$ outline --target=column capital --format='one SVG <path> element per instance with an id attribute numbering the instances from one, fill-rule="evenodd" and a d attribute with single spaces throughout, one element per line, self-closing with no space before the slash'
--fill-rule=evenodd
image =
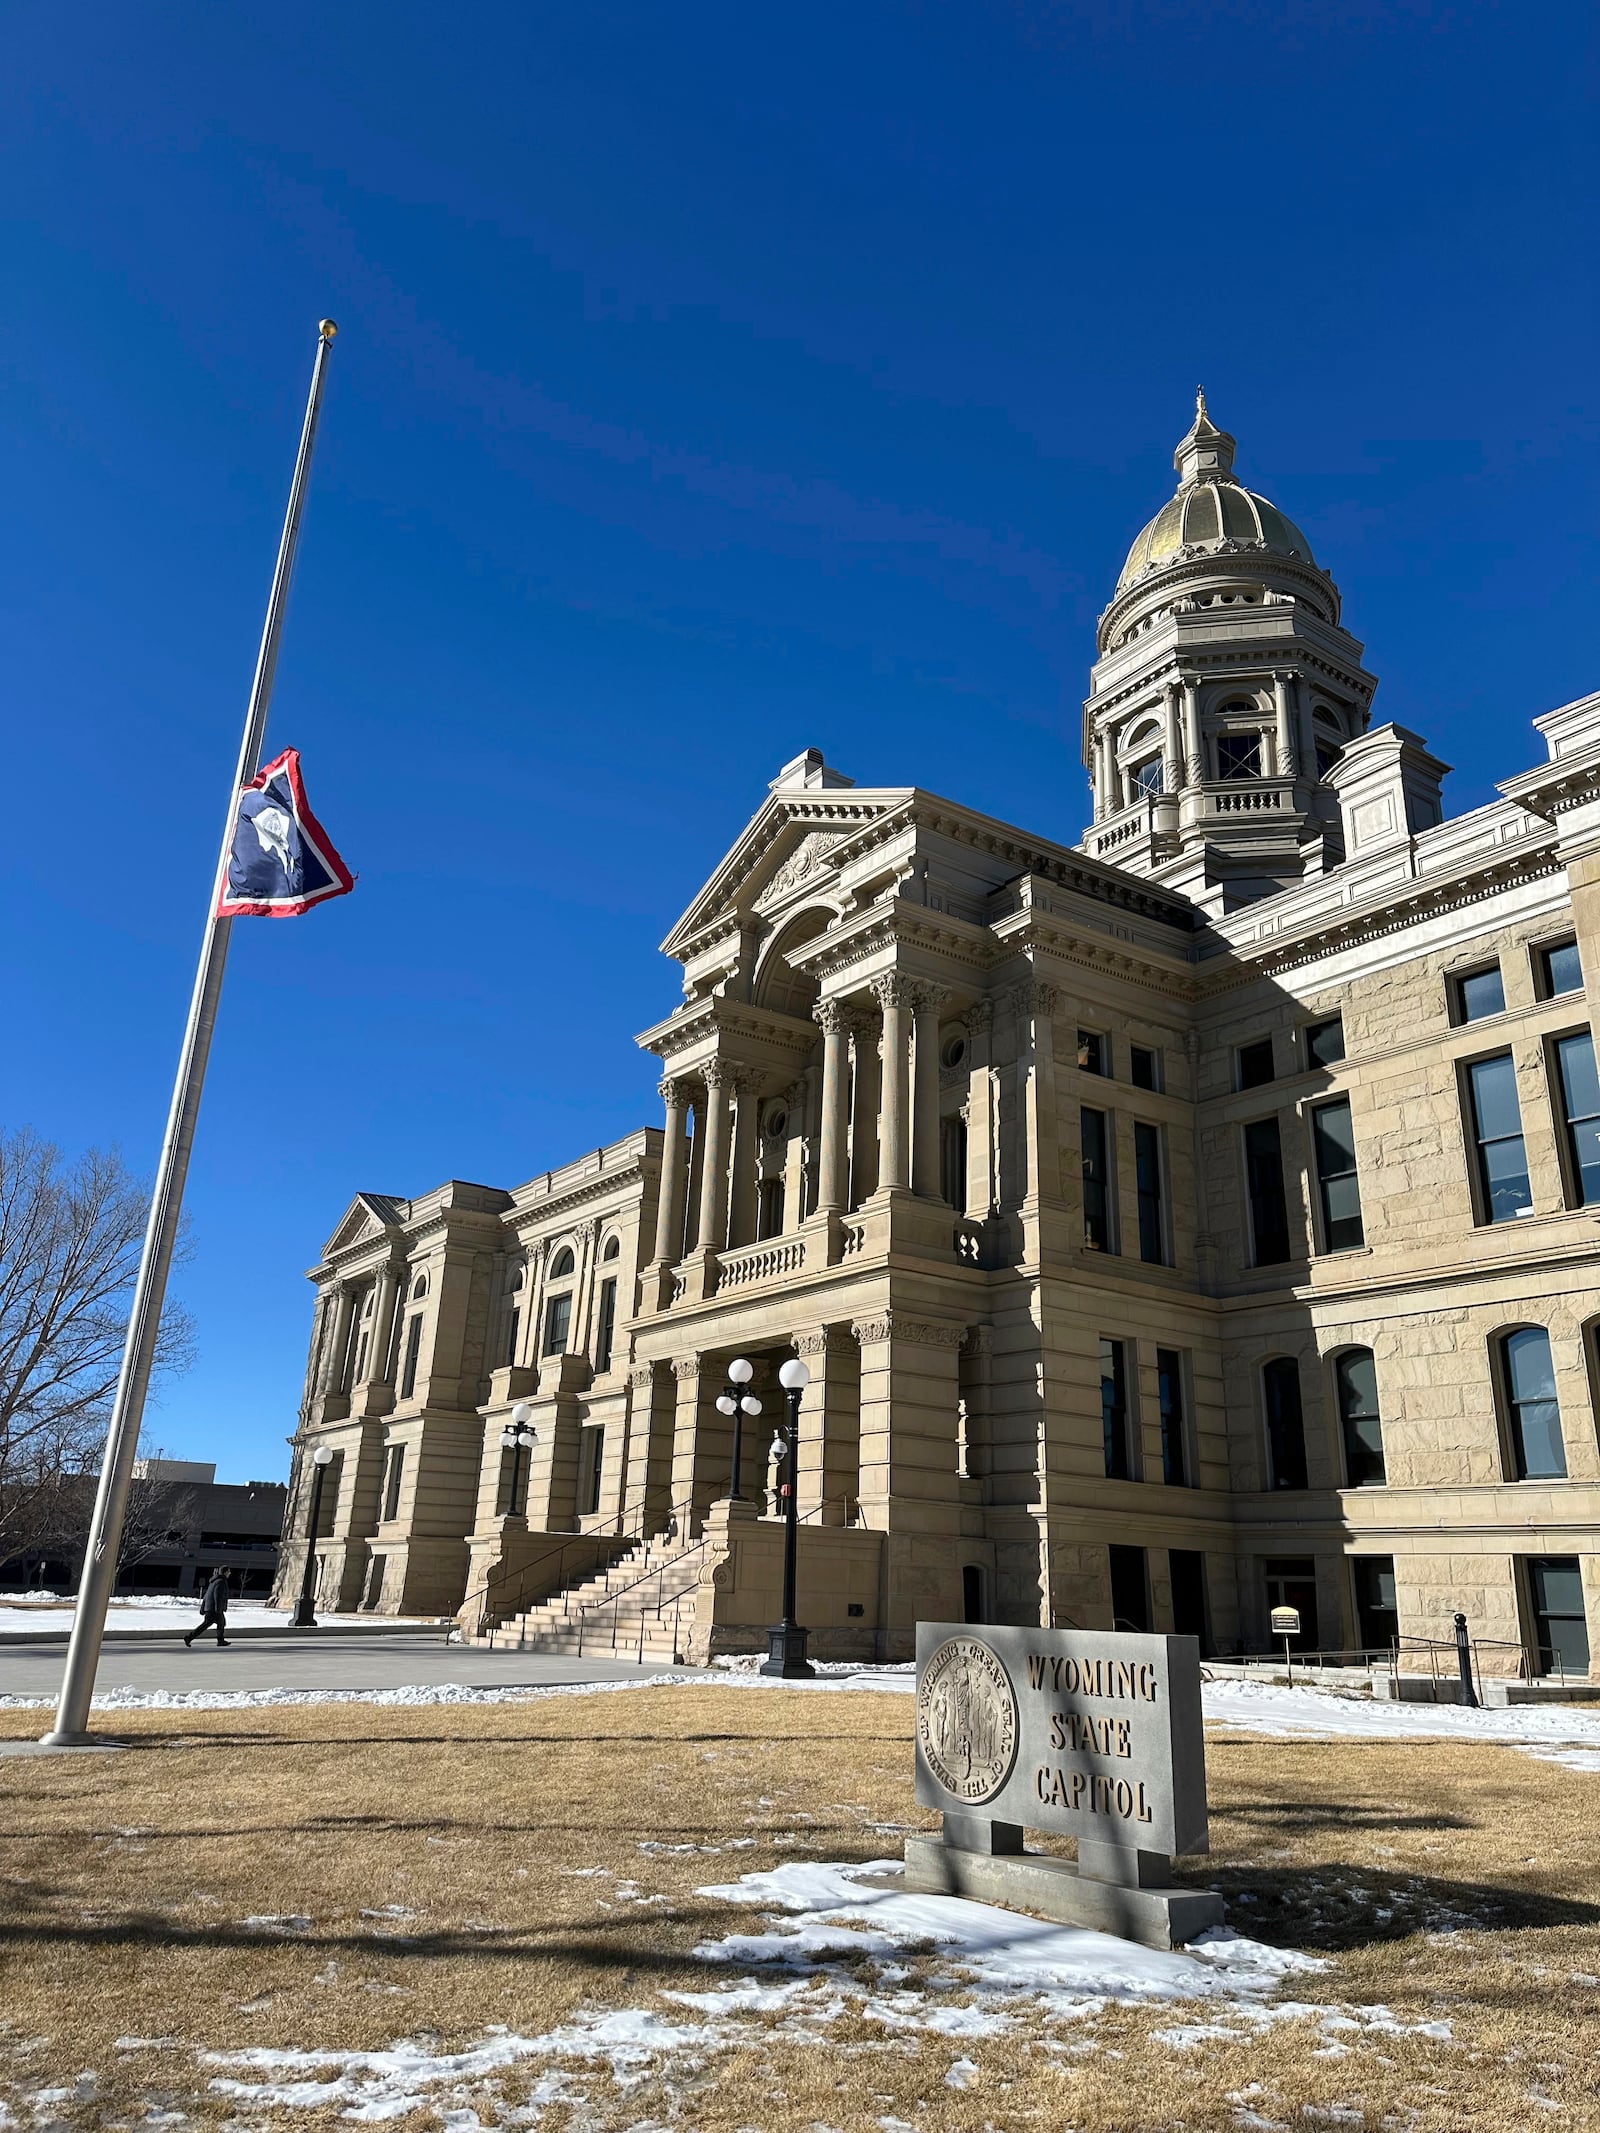
<path id="1" fill-rule="evenodd" d="M 658 1084 L 657 1092 L 667 1107 L 682 1109 L 689 1099 L 690 1085 L 687 1079 L 681 1075 L 667 1074 Z"/>
<path id="2" fill-rule="evenodd" d="M 648 1390 L 653 1384 L 657 1365 L 652 1362 L 634 1363 L 629 1369 L 627 1380 L 630 1387 L 636 1391 Z"/>
<path id="3" fill-rule="evenodd" d="M 1031 978 L 1020 982 L 1009 989 L 1008 998 L 1014 1012 L 1020 1016 L 1047 1018 L 1053 1015 L 1059 996 L 1057 987 L 1047 982 Z"/>
<path id="4" fill-rule="evenodd" d="M 889 1308 L 875 1317 L 852 1322 L 851 1331 L 857 1341 L 863 1343 L 879 1343 L 891 1340 L 919 1345 L 956 1348 L 966 1339 L 968 1329 L 965 1325 L 944 1323 L 911 1318 Z"/>
<path id="5" fill-rule="evenodd" d="M 830 1325 L 791 1336 L 790 1345 L 797 1357 L 810 1358 L 831 1354 L 843 1354 L 849 1352 L 850 1343 L 843 1327 Z"/>
<path id="6" fill-rule="evenodd" d="M 993 1002 L 985 997 L 974 1001 L 967 1008 L 963 1018 L 970 1034 L 974 1034 L 980 1031 L 986 1031 L 992 1026 L 993 1016 Z"/>
<path id="7" fill-rule="evenodd" d="M 700 1375 L 702 1358 L 697 1354 L 691 1356 L 674 1358 L 671 1365 L 672 1373 L 675 1380 L 681 1383 Z"/>
<path id="8" fill-rule="evenodd" d="M 732 1062 L 716 1057 L 707 1060 L 701 1068 L 699 1074 L 709 1092 L 723 1088 L 733 1089 L 736 1085 L 737 1069 Z"/>
<path id="9" fill-rule="evenodd" d="M 855 1026 L 856 1016 L 844 1001 L 836 998 L 820 999 L 813 1008 L 812 1016 L 826 1035 L 848 1035 Z"/>
<path id="10" fill-rule="evenodd" d="M 913 1007 L 915 1003 L 915 981 L 902 972 L 888 972 L 871 981 L 869 989 L 883 1011 Z"/>
<path id="11" fill-rule="evenodd" d="M 918 1015 L 930 1012 L 937 1012 L 947 1004 L 952 996 L 950 988 L 934 981 L 917 980 L 912 983 L 911 1005 Z"/>

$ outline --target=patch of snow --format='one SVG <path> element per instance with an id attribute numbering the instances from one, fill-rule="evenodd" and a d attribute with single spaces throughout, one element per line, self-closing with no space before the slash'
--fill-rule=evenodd
<path id="1" fill-rule="evenodd" d="M 1206 1720 L 1267 1737 L 1441 1738 L 1524 1747 L 1571 1743 L 1600 1750 L 1600 1713 L 1569 1706 L 1513 1706 L 1502 1709 L 1470 1709 L 1463 1706 L 1395 1703 L 1319 1688 L 1230 1680 L 1203 1683 L 1203 1709 Z"/>

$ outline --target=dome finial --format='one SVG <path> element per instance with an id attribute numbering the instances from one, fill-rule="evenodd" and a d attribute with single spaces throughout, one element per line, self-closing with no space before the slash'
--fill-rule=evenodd
<path id="1" fill-rule="evenodd" d="M 1196 421 L 1206 417 L 1207 413 L 1205 395 L 1203 385 L 1197 385 L 1196 392 Z"/>
<path id="2" fill-rule="evenodd" d="M 1235 441 L 1229 434 L 1217 428 L 1209 418 L 1203 386 L 1196 386 L 1196 413 L 1191 427 L 1179 443 L 1174 454 L 1174 466 L 1185 483 L 1197 481 L 1231 481 Z"/>

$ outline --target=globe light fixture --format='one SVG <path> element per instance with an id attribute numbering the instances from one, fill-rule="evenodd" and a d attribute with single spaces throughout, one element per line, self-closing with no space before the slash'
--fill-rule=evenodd
<path id="1" fill-rule="evenodd" d="M 729 1502 L 744 1502 L 741 1490 L 742 1424 L 744 1416 L 756 1416 L 761 1412 L 761 1401 L 745 1391 L 754 1377 L 754 1366 L 747 1358 L 735 1357 L 727 1365 L 727 1383 L 714 1402 L 717 1412 L 733 1420 L 733 1432 Z"/>
<path id="2" fill-rule="evenodd" d="M 522 1477 L 522 1454 L 532 1450 L 537 1442 L 536 1432 L 527 1425 L 533 1409 L 527 1402 L 520 1402 L 512 1411 L 511 1422 L 501 1432 L 500 1441 L 502 1448 L 511 1452 L 512 1462 L 508 1512 L 512 1516 L 525 1516 L 526 1508 Z"/>
<path id="3" fill-rule="evenodd" d="M 316 1542 L 320 1525 L 320 1509 L 325 1475 L 335 1456 L 332 1447 L 324 1443 L 316 1446 L 309 1457 L 313 1472 L 313 1483 L 309 1515 L 306 1530 L 306 1551 L 300 1590 L 290 1626 L 300 1628 L 317 1626 L 314 1610 L 314 1588 L 317 1571 Z"/>

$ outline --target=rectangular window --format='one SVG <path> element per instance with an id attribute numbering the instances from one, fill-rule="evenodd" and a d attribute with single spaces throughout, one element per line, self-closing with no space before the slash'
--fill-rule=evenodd
<path id="1" fill-rule="evenodd" d="M 1211 1654 L 1206 1591 L 1205 1558 L 1201 1551 L 1171 1549 L 1168 1557 L 1174 1634 L 1196 1637 L 1202 1658 Z"/>
<path id="2" fill-rule="evenodd" d="M 595 1365 L 597 1373 L 604 1373 L 611 1368 L 613 1357 L 618 1279 L 611 1277 L 602 1282 L 599 1296 L 597 1341 Z"/>
<path id="3" fill-rule="evenodd" d="M 384 1484 L 383 1517 L 384 1521 L 392 1521 L 399 1516 L 406 1447 L 402 1443 L 389 1446 Z"/>
<path id="4" fill-rule="evenodd" d="M 546 1357 L 563 1353 L 566 1347 L 571 1317 L 572 1297 L 570 1291 L 549 1298 L 546 1309 L 545 1330 L 542 1353 Z"/>
<path id="5" fill-rule="evenodd" d="M 1156 1125 L 1137 1121 L 1134 1126 L 1135 1166 L 1140 1256 L 1146 1263 L 1167 1264 L 1163 1191 L 1163 1155 L 1161 1131 Z"/>
<path id="6" fill-rule="evenodd" d="M 1216 743 L 1218 778 L 1224 780 L 1255 778 L 1262 775 L 1262 742 L 1259 733 L 1224 734 L 1219 735 Z"/>
<path id="7" fill-rule="evenodd" d="M 503 1365 L 508 1367 L 516 1364 L 520 1326 L 520 1308 L 513 1308 L 507 1313 L 506 1330 L 502 1359 Z"/>
<path id="8" fill-rule="evenodd" d="M 1557 1040 L 1553 1048 L 1557 1064 L 1562 1120 L 1567 1159 L 1569 1204 L 1582 1207 L 1600 1204 L 1600 1078 L 1597 1074 L 1595 1042 L 1592 1033 L 1586 1030 Z"/>
<path id="9" fill-rule="evenodd" d="M 1080 1117 L 1085 1245 L 1092 1250 L 1111 1252 L 1115 1250 L 1111 1224 L 1112 1201 L 1110 1164 L 1111 1154 L 1107 1114 L 1084 1107 Z"/>
<path id="10" fill-rule="evenodd" d="M 1562 1672 L 1582 1676 L 1588 1672 L 1590 1652 L 1580 1566 L 1578 1558 L 1530 1558 L 1527 1566 L 1537 1652 L 1538 1673 Z"/>
<path id="11" fill-rule="evenodd" d="M 369 1331 L 363 1331 L 360 1337 L 357 1349 L 354 1372 L 354 1381 L 358 1384 L 365 1381 L 370 1337 Z"/>
<path id="12" fill-rule="evenodd" d="M 1112 1545 L 1108 1548 L 1113 1619 L 1113 1628 L 1118 1631 L 1148 1634 L 1150 1629 L 1150 1611 L 1146 1553 L 1143 1547 Z"/>
<path id="13" fill-rule="evenodd" d="M 1319 1632 L 1314 1560 L 1310 1558 L 1266 1559 L 1264 1567 L 1268 1611 L 1281 1606 L 1295 1607 L 1300 1617 L 1301 1628 L 1298 1636 L 1289 1640 L 1292 1650 L 1317 1650 Z M 1269 1637 L 1269 1647 L 1281 1653 L 1283 1640 Z"/>
<path id="14" fill-rule="evenodd" d="M 958 1210 L 965 1210 L 967 1198 L 967 1126 L 959 1116 L 940 1120 L 940 1151 L 941 1193 L 947 1204 Z"/>
<path id="15" fill-rule="evenodd" d="M 1477 970 L 1459 974 L 1451 980 L 1452 1022 L 1459 1026 L 1502 1013 L 1506 1007 L 1500 965 L 1496 962 Z"/>
<path id="16" fill-rule="evenodd" d="M 1163 1475 L 1164 1483 L 1173 1486 L 1188 1486 L 1190 1481 L 1183 1382 L 1183 1358 L 1176 1350 L 1158 1349 L 1156 1353 Z"/>
<path id="17" fill-rule="evenodd" d="M 1160 757 L 1151 757 L 1135 765 L 1130 773 L 1130 786 L 1134 797 L 1151 797 L 1160 795 L 1163 790 L 1163 766 Z"/>
<path id="18" fill-rule="evenodd" d="M 1249 1122 L 1243 1130 L 1254 1264 L 1260 1266 L 1279 1264 L 1290 1259 L 1290 1242 L 1279 1121 L 1274 1117 Z"/>
<path id="19" fill-rule="evenodd" d="M 1271 1083 L 1275 1078 L 1273 1042 L 1269 1037 L 1239 1047 L 1236 1056 L 1238 1089 L 1245 1090 Z"/>
<path id="20" fill-rule="evenodd" d="M 579 1451 L 578 1509 L 580 1516 L 592 1516 L 599 1511 L 604 1449 L 604 1430 L 602 1426 L 585 1426 L 580 1430 Z"/>
<path id="21" fill-rule="evenodd" d="M 1387 1556 L 1356 1556 L 1352 1561 L 1359 1638 L 1363 1650 L 1372 1652 L 1393 1650 L 1399 1631 L 1394 1559 Z"/>
<path id="22" fill-rule="evenodd" d="M 1163 1087 L 1161 1054 L 1158 1050 L 1135 1045 L 1130 1048 L 1130 1079 L 1135 1087 L 1158 1093 Z"/>
<path id="23" fill-rule="evenodd" d="M 1346 1055 L 1342 1016 L 1336 1015 L 1328 1019 L 1308 1025 L 1305 1031 L 1306 1058 L 1308 1066 L 1326 1068 L 1342 1062 Z"/>
<path id="24" fill-rule="evenodd" d="M 1347 1484 L 1352 1488 L 1386 1485 L 1386 1464 L 1376 1378 L 1375 1359 L 1368 1349 L 1353 1349 L 1339 1356 L 1335 1365 L 1335 1384 L 1344 1444 Z"/>
<path id="25" fill-rule="evenodd" d="M 1109 1049 L 1108 1041 L 1101 1033 L 1079 1029 L 1077 1033 L 1077 1065 L 1081 1071 L 1099 1076 L 1109 1073 L 1108 1057 Z"/>
<path id="26" fill-rule="evenodd" d="M 1539 949 L 1537 957 L 1538 989 L 1541 998 L 1549 999 L 1581 990 L 1584 982 L 1577 941 L 1569 940 Z"/>
<path id="27" fill-rule="evenodd" d="M 1273 1489 L 1304 1489 L 1309 1485 L 1298 1365 L 1292 1357 L 1278 1357 L 1264 1365 L 1262 1375 L 1268 1451 L 1268 1484 Z"/>
<path id="28" fill-rule="evenodd" d="M 422 1326 L 422 1313 L 418 1312 L 410 1317 L 407 1327 L 401 1386 L 401 1397 L 409 1399 L 415 1392 Z"/>
<path id="29" fill-rule="evenodd" d="M 1514 1063 L 1511 1054 L 1507 1053 L 1471 1063 L 1466 1070 L 1471 1134 L 1475 1150 L 1481 1221 L 1496 1223 L 1532 1214 L 1533 1205 L 1521 1123 Z"/>
<path id="30" fill-rule="evenodd" d="M 1101 1338 L 1100 1349 L 1104 1463 L 1107 1478 L 1134 1479 L 1131 1455 L 1127 1382 L 1126 1349 L 1124 1342 Z"/>
<path id="31" fill-rule="evenodd" d="M 1567 1468 L 1550 1344 L 1547 1333 L 1540 1327 L 1523 1327 L 1501 1338 L 1500 1360 L 1509 1431 L 1512 1469 L 1517 1480 L 1566 1477 Z"/>
<path id="32" fill-rule="evenodd" d="M 1324 1251 L 1335 1252 L 1363 1246 L 1364 1239 L 1350 1102 L 1343 1100 L 1317 1107 L 1311 1114 L 1312 1139 L 1321 1215 Z"/>

